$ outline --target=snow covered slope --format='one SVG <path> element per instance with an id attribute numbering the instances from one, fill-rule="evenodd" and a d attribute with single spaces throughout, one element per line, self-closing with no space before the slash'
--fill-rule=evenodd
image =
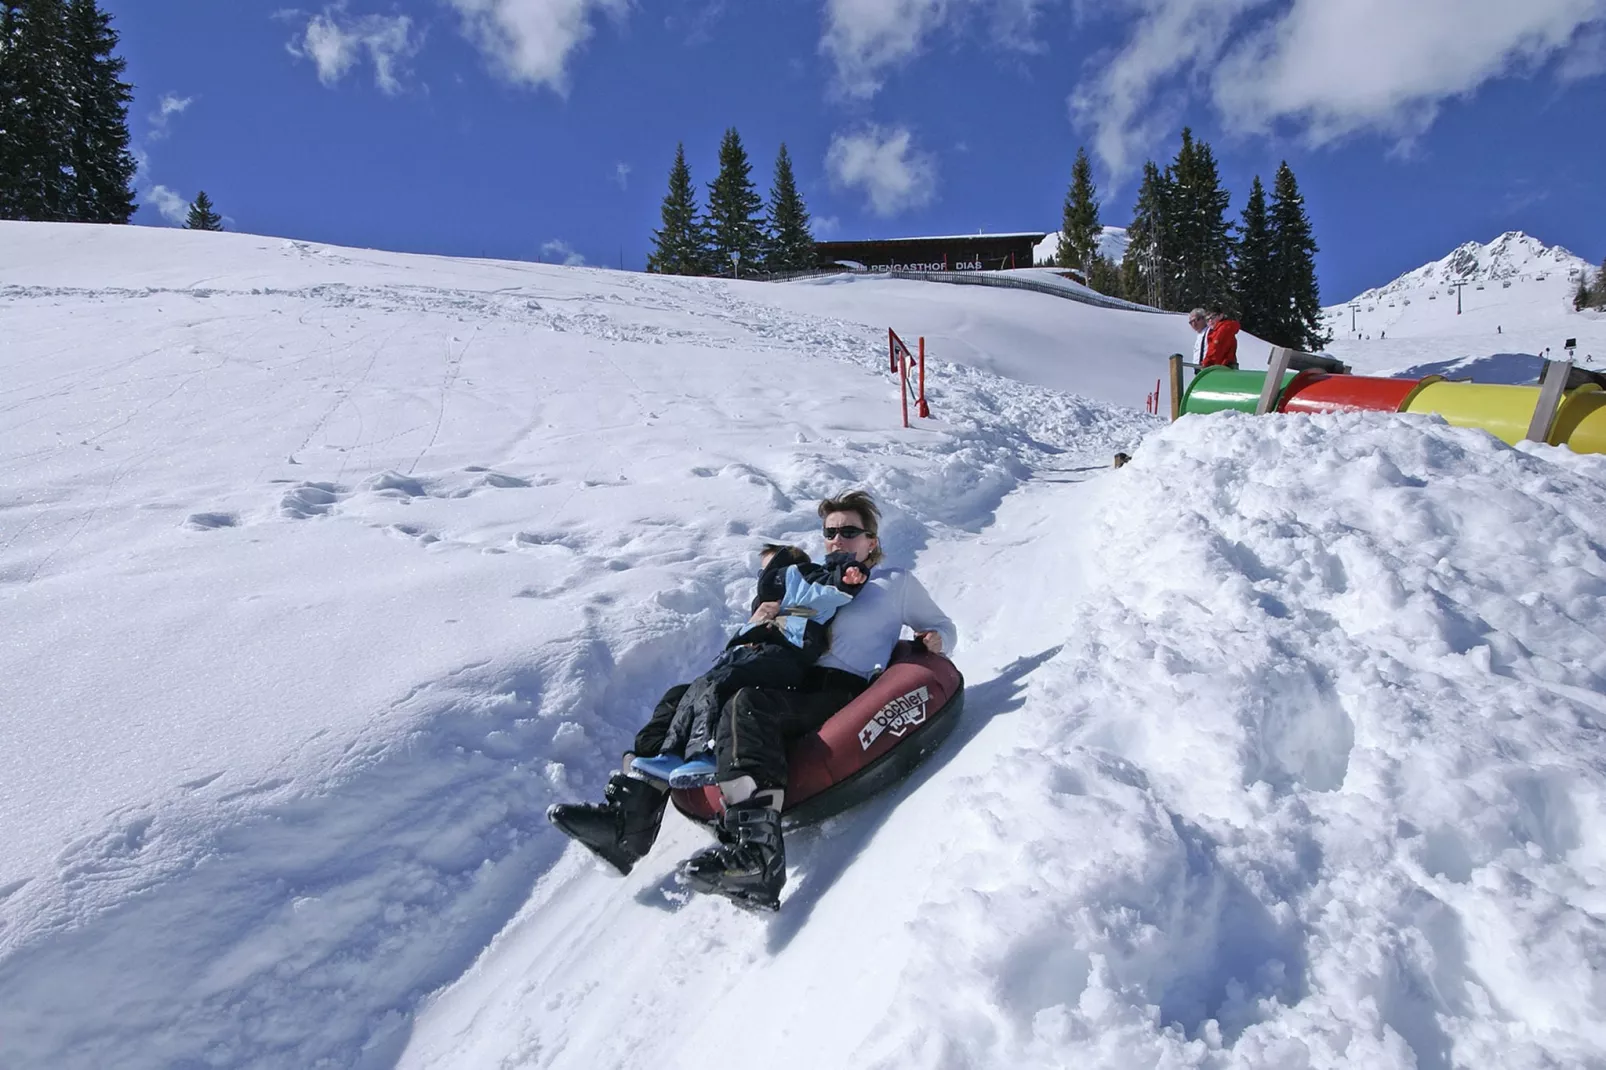
<path id="1" fill-rule="evenodd" d="M 1547 246 L 1522 232 L 1509 232 L 1484 245 L 1468 242 L 1444 257 L 1345 302 L 1324 308 L 1325 323 L 1335 338 L 1328 349 L 1362 371 L 1398 371 L 1422 365 L 1478 360 L 1502 354 L 1563 356 L 1565 339 L 1577 338 L 1579 363 L 1606 367 L 1606 316 L 1596 312 L 1573 312 L 1573 299 L 1579 277 L 1590 265 L 1564 248 Z"/>
<path id="2" fill-rule="evenodd" d="M 1606 641 L 1606 462 L 1410 417 L 1190 418 L 1173 426 L 1045 384 L 1086 380 L 1115 395 L 1141 395 L 1173 318 L 1090 309 L 1050 297 L 904 282 L 772 286 L 368 252 L 236 235 L 4 223 L 0 249 L 0 605 L 9 629 L 0 656 L 0 1067 L 536 1067 L 707 1066 L 711 1053 L 758 1051 L 775 1066 L 1606 1067 L 1599 963 L 1606 954 Z M 749 594 L 758 542 L 783 537 L 818 551 L 813 501 L 852 484 L 878 491 L 891 559 L 913 564 L 960 627 L 968 710 L 944 751 L 897 789 L 787 842 L 791 876 L 779 916 L 761 918 L 682 893 L 668 874 L 705 836 L 677 819 L 630 879 L 611 878 L 544 824 L 550 800 L 593 795 L 656 693 L 706 664 Z M 964 362 L 933 365 L 933 424 L 900 430 L 883 333 L 909 319 L 962 360 L 1008 354 L 1014 379 Z"/>

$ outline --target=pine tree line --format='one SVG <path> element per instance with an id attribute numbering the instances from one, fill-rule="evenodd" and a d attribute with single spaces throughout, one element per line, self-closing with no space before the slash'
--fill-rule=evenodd
<path id="1" fill-rule="evenodd" d="M 679 144 L 669 178 L 669 188 L 661 208 L 661 228 L 653 232 L 654 244 L 646 264 L 649 272 L 688 275 L 767 275 L 812 269 L 816 262 L 809 214 L 797 186 L 786 144 L 779 146 L 767 208 L 753 184 L 750 163 L 737 131 L 733 127 L 724 133 L 719 154 L 719 172 L 708 190 L 707 211 L 700 214 L 683 144 Z"/>
<path id="2" fill-rule="evenodd" d="M 122 77 L 127 62 L 114 54 L 119 36 L 94 0 L 0 0 L 0 219 L 127 223 L 136 209 L 132 182 L 137 166 L 128 146 L 127 110 L 133 89 Z"/>
<path id="3" fill-rule="evenodd" d="M 1057 264 L 1081 271 L 1092 289 L 1172 311 L 1219 306 L 1234 312 L 1245 330 L 1276 344 L 1314 352 L 1331 340 L 1322 327 L 1314 258 L 1317 248 L 1293 171 L 1284 160 L 1275 175 L 1269 204 L 1260 176 L 1256 176 L 1239 222 L 1229 222 L 1230 195 L 1221 187 L 1219 169 L 1210 146 L 1184 128 L 1179 153 L 1163 170 L 1151 160 L 1145 163 L 1128 233 L 1129 245 L 1119 267 L 1097 251 L 1100 234 L 1099 206 L 1085 149 L 1078 152 L 1064 206 Z"/>

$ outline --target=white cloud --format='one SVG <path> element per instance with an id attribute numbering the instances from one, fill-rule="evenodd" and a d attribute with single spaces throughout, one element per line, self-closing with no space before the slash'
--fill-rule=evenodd
<path id="1" fill-rule="evenodd" d="M 148 135 L 151 140 L 161 140 L 169 134 L 169 123 L 172 116 L 181 114 L 195 101 L 193 97 L 179 97 L 174 93 L 163 94 L 156 111 L 149 116 L 151 129 Z"/>
<path id="2" fill-rule="evenodd" d="M 347 15 L 344 4 L 337 4 L 310 18 L 305 29 L 288 43 L 287 48 L 295 56 L 312 60 L 324 85 L 333 87 L 354 67 L 365 52 L 375 68 L 375 84 L 386 94 L 397 94 L 402 88 L 400 77 L 404 65 L 423 45 L 422 33 L 414 37 L 410 17 L 371 15 L 354 17 Z"/>
<path id="3" fill-rule="evenodd" d="M 568 59 L 592 34 L 594 11 L 622 20 L 629 11 L 630 0 L 447 0 L 461 15 L 465 35 L 492 60 L 497 72 L 510 81 L 536 87 L 544 85 L 561 94 L 568 91 Z"/>
<path id="4" fill-rule="evenodd" d="M 872 97 L 884 83 L 887 71 L 905 62 L 920 51 L 924 39 L 943 25 L 957 5 L 970 0 L 826 0 L 825 15 L 826 29 L 820 48 L 835 62 L 838 89 L 849 97 Z"/>
<path id="5" fill-rule="evenodd" d="M 871 97 L 883 86 L 889 73 L 919 54 L 931 36 L 946 28 L 956 28 L 961 21 L 972 16 L 990 17 L 993 41 L 1004 47 L 1036 52 L 1041 47 L 1033 38 L 1039 8 L 1054 0 L 825 0 L 825 27 L 820 48 L 832 60 L 836 70 L 836 89 L 846 97 L 864 99 Z"/>
<path id="6" fill-rule="evenodd" d="M 548 261 L 559 262 L 566 266 L 585 266 L 586 258 L 581 254 L 575 251 L 569 243 L 560 239 L 555 239 L 543 243 L 540 250 L 542 262 Z"/>
<path id="7" fill-rule="evenodd" d="M 861 190 L 866 196 L 870 210 L 878 216 L 886 217 L 929 204 L 936 195 L 936 162 L 934 157 L 915 148 L 911 131 L 902 127 L 885 128 L 872 125 L 853 133 L 835 135 L 826 156 L 826 168 L 834 184 L 842 188 Z"/>
<path id="8" fill-rule="evenodd" d="M 1563 56 L 1557 70 L 1557 77 L 1565 82 L 1578 81 L 1606 73 L 1606 22 L 1580 29 L 1571 47 Z"/>
<path id="9" fill-rule="evenodd" d="M 1606 0 L 1260 0 L 1122 0 L 1136 20 L 1130 39 L 1070 99 L 1073 114 L 1093 132 L 1093 147 L 1109 171 L 1118 178 L 1131 173 L 1160 140 L 1174 134 L 1179 115 L 1199 95 L 1215 106 L 1227 131 L 1254 134 L 1288 126 L 1314 146 L 1373 131 L 1405 144 L 1431 126 L 1444 102 L 1471 94 L 1486 82 L 1505 76 L 1531 76 L 1556 60 L 1558 77 L 1598 74 L 1601 23 L 1606 22 Z"/>
<path id="10" fill-rule="evenodd" d="M 819 216 L 812 220 L 811 229 L 815 237 L 821 239 L 826 239 L 840 231 L 840 222 L 836 216 Z"/>
<path id="11" fill-rule="evenodd" d="M 613 181 L 623 190 L 628 188 L 628 179 L 632 169 L 628 163 L 618 162 L 615 166 Z"/>
<path id="12" fill-rule="evenodd" d="M 187 220 L 190 202 L 174 191 L 162 185 L 156 185 L 146 190 L 144 195 L 147 201 L 160 212 L 162 216 L 174 225 L 181 225 Z"/>
<path id="13" fill-rule="evenodd" d="M 1069 98 L 1072 112 L 1082 125 L 1093 128 L 1092 149 L 1113 176 L 1127 176 L 1139 167 L 1147 152 L 1164 137 L 1175 133 L 1178 118 L 1186 103 L 1186 94 L 1170 84 L 1177 72 L 1207 65 L 1221 53 L 1235 18 L 1263 0 L 1126 0 L 1143 10 L 1128 45 L 1110 60 L 1091 84 L 1084 84 Z"/>
<path id="14" fill-rule="evenodd" d="M 1509 74 L 1532 74 L 1550 58 L 1565 50 L 1581 27 L 1606 17 L 1606 4 L 1599 0 L 1417 0 L 1405 5 L 1388 0 L 1299 0 L 1287 14 L 1234 49 L 1217 71 L 1212 86 L 1216 105 L 1242 129 L 1265 130 L 1276 120 L 1289 119 L 1301 124 L 1312 143 L 1325 143 L 1369 128 L 1409 138 L 1430 126 L 1442 101 L 1472 93 L 1485 82 Z"/>

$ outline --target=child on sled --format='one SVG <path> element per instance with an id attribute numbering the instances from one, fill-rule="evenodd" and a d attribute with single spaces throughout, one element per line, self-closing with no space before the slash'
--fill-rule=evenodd
<path id="1" fill-rule="evenodd" d="M 664 742 L 655 756 L 632 758 L 631 765 L 635 771 L 679 789 L 714 783 L 716 770 L 712 747 L 721 707 L 744 687 L 794 688 L 802 684 L 805 673 L 829 647 L 827 624 L 838 608 L 848 603 L 869 578 L 869 567 L 854 560 L 850 553 L 830 554 L 824 564 L 813 563 L 806 552 L 795 546 L 766 543 L 761 552 L 761 569 L 752 608 L 771 601 L 780 603 L 774 620 L 747 623 L 734 635 L 709 670 L 690 685 L 677 705 Z"/>

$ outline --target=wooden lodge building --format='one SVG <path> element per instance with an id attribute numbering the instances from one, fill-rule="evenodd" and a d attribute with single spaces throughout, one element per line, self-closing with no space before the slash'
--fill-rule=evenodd
<path id="1" fill-rule="evenodd" d="M 906 271 L 991 271 L 1033 267 L 1034 247 L 1046 237 L 1046 232 L 1028 233 L 984 234 L 857 241 L 816 242 L 817 266 L 823 270 L 867 270 L 873 272 Z"/>

